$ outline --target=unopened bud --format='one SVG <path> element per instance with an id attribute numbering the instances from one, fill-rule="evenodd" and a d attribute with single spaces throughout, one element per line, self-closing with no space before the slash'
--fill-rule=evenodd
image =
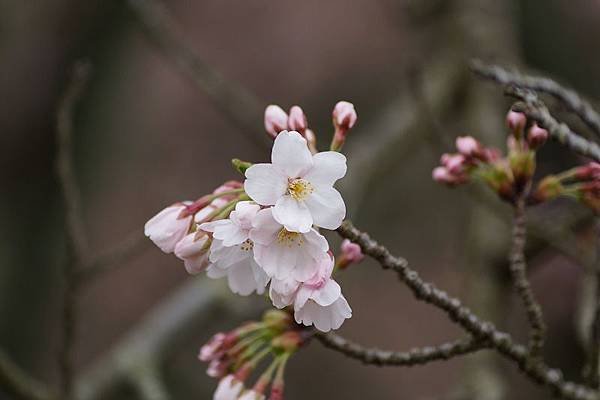
<path id="1" fill-rule="evenodd" d="M 354 263 L 358 263 L 362 261 L 365 257 L 362 252 L 361 248 L 358 244 L 354 243 L 347 239 L 344 239 L 340 247 L 341 254 L 337 261 L 337 268 L 343 269 Z"/>
<path id="2" fill-rule="evenodd" d="M 345 141 L 348 130 L 354 126 L 357 120 L 357 114 L 352 103 L 341 101 L 335 105 L 332 115 L 335 131 L 333 139 L 331 144 L 330 149 L 334 151 L 339 151 L 342 147 Z"/>
<path id="3" fill-rule="evenodd" d="M 304 134 L 308 126 L 306 116 L 303 111 L 299 106 L 295 105 L 295 106 L 291 107 L 289 114 L 288 122 L 288 129 L 290 130 L 297 131 L 304 136 Z"/>
<path id="4" fill-rule="evenodd" d="M 538 126 L 535 122 L 531 127 L 528 132 L 527 138 L 527 142 L 531 149 L 537 149 L 545 143 L 548 138 L 548 131 Z"/>
<path id="5" fill-rule="evenodd" d="M 513 133 L 516 138 L 519 139 L 523 136 L 524 131 L 527 121 L 525 114 L 510 110 L 506 117 L 506 122 L 508 127 Z"/>
<path id="6" fill-rule="evenodd" d="M 442 155 L 440 161 L 443 166 L 446 167 L 451 174 L 458 174 L 463 172 L 466 161 L 465 155 L 459 154 L 446 154 L 448 153 Z"/>
<path id="7" fill-rule="evenodd" d="M 510 166 L 516 183 L 519 185 L 524 185 L 527 181 L 531 179 L 535 170 L 536 163 L 535 162 L 535 153 L 531 151 L 524 151 L 520 152 L 512 152 L 508 157 Z"/>
<path id="8" fill-rule="evenodd" d="M 276 105 L 270 105 L 265 109 L 264 122 L 265 128 L 268 134 L 274 139 L 282 130 L 287 130 L 288 120 L 288 116 L 284 110 L 280 107 Z"/>
<path id="9" fill-rule="evenodd" d="M 432 177 L 434 181 L 452 186 L 455 186 L 459 184 L 464 183 L 468 181 L 468 175 L 464 174 L 457 175 L 453 174 L 445 167 L 440 166 L 435 168 L 432 173 Z"/>
<path id="10" fill-rule="evenodd" d="M 457 149 L 460 153 L 466 157 L 477 157 L 481 152 L 481 144 L 475 139 L 471 136 L 464 136 L 462 137 L 457 137 L 455 144 Z"/>
<path id="11" fill-rule="evenodd" d="M 595 162 L 591 162 L 583 166 L 577 167 L 575 170 L 575 177 L 579 180 L 600 180 L 600 163 Z"/>
<path id="12" fill-rule="evenodd" d="M 305 129 L 307 130 L 303 133 L 307 141 L 309 149 L 310 150 L 312 154 L 316 154 L 318 152 L 317 145 L 317 141 L 315 133 L 310 129 Z"/>

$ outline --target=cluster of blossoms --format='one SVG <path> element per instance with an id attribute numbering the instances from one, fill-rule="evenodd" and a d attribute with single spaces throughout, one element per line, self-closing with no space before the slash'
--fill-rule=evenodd
<path id="1" fill-rule="evenodd" d="M 286 319 L 281 316 L 274 325 L 271 313 L 263 322 L 246 325 L 224 335 L 217 335 L 204 347 L 200 359 L 211 362 L 208 375 L 223 377 L 214 399 L 260 399 L 274 370 L 282 371 L 288 356 L 300 346 L 303 326 L 312 327 L 324 332 L 339 328 L 353 313 L 338 284 L 332 277 L 335 268 L 342 269 L 362 259 L 363 255 L 357 245 L 346 241 L 342 244 L 337 264 L 328 242 L 318 229 L 338 229 L 346 214 L 345 203 L 333 184 L 346 174 L 346 157 L 339 152 L 345 141 L 347 133 L 356 123 L 357 116 L 352 103 L 340 102 L 335 106 L 332 117 L 335 130 L 329 151 L 316 152 L 316 135 L 308 127 L 307 117 L 299 106 L 291 107 L 289 114 L 276 105 L 268 106 L 265 113 L 265 128 L 274 141 L 270 163 L 253 164 L 235 159 L 232 164 L 246 177 L 244 182 L 230 181 L 194 202 L 179 202 L 163 210 L 146 223 L 145 234 L 164 252 L 173 253 L 184 262 L 186 270 L 193 275 L 205 270 L 209 278 L 226 278 L 232 292 L 242 295 L 267 293 L 274 307 L 285 310 Z M 252 391 L 243 392 L 243 381 L 264 355 L 272 353 L 279 354 Z M 277 378 L 270 395 L 272 399 L 281 398 L 279 384 Z M 288 349 L 282 352 L 277 346 Z"/>
<path id="2" fill-rule="evenodd" d="M 266 312 L 260 322 L 249 322 L 229 332 L 220 332 L 214 335 L 200 350 L 198 357 L 201 361 L 210 363 L 206 373 L 213 378 L 221 378 L 214 396 L 214 400 L 229 400 L 233 399 L 250 400 L 262 400 L 266 398 L 265 392 L 270 388 L 270 400 L 283 399 L 284 381 L 284 370 L 288 360 L 310 337 L 310 331 L 297 325 L 286 311 L 272 310 Z M 271 361 L 250 389 L 246 384 L 250 377 L 260 365 L 264 364 L 271 357 Z"/>
<path id="3" fill-rule="evenodd" d="M 536 204 L 561 196 L 573 197 L 590 207 L 596 212 L 600 211 L 600 164 L 592 163 L 574 168 L 556 175 L 549 175 L 540 180 L 535 187 L 531 188 L 531 182 L 536 166 L 536 152 L 547 140 L 548 132 L 530 120 L 522 113 L 510 110 L 507 115 L 506 121 L 509 132 L 507 139 L 508 154 L 504 157 L 499 149 L 487 148 L 471 136 L 457 137 L 456 142 L 457 153 L 442 155 L 439 166 L 434 169 L 432 175 L 435 181 L 452 186 L 468 183 L 472 178 L 480 178 L 490 186 L 502 199 L 513 203 L 519 195 L 527 191 L 527 203 Z"/>

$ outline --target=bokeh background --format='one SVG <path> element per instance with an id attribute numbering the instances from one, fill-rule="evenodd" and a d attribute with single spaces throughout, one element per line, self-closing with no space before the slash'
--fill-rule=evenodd
<path id="1" fill-rule="evenodd" d="M 470 75 L 467 62 L 474 57 L 540 71 L 573 87 L 592 99 L 600 97 L 600 2 L 587 0 L 535 0 L 527 1 L 423 0 L 285 1 L 177 0 L 164 3 L 180 36 L 204 63 L 255 96 L 261 109 L 268 104 L 301 105 L 324 150 L 330 141 L 332 107 L 339 99 L 354 102 L 360 118 L 346 145 L 350 173 L 340 185 L 354 223 L 407 259 L 422 274 L 520 338 L 526 338 L 523 314 L 505 279 L 509 208 L 493 199 L 480 202 L 471 190 L 453 190 L 434 184 L 429 177 L 440 153 L 451 150 L 451 138 L 466 133 L 500 146 L 505 140 L 504 116 L 510 104 L 499 89 Z M 57 384 L 56 358 L 59 350 L 63 282 L 60 271 L 65 258 L 64 213 L 54 167 L 56 156 L 56 111 L 74 61 L 86 57 L 93 65 L 92 80 L 75 113 L 74 162 L 92 256 L 141 234 L 144 222 L 166 205 L 178 200 L 196 198 L 236 175 L 228 161 L 234 157 L 254 161 L 267 160 L 270 149 L 259 118 L 252 127 L 233 122 L 221 103 L 188 75 L 144 28 L 134 8 L 145 1 L 6 0 L 0 2 L 0 329 L 0 345 L 25 369 L 41 380 Z M 541 399 L 551 397 L 493 354 L 485 354 L 410 368 L 366 367 L 314 343 L 294 357 L 286 376 L 287 399 Z M 148 242 L 131 258 L 85 285 L 79 294 L 76 357 L 77 374 L 85 374 L 152 310 L 191 279 L 176 258 L 162 253 Z M 414 300 L 407 289 L 368 260 L 341 276 L 342 286 L 355 314 L 341 329 L 344 335 L 366 344 L 399 350 L 446 341 L 462 335 L 441 313 Z M 582 302 L 594 233 L 589 223 L 582 223 L 557 247 L 539 245 L 531 261 L 533 286 L 546 312 L 549 334 L 546 355 L 551 365 L 563 368 L 570 379 L 580 380 L 584 348 L 580 326 L 585 323 Z M 216 331 L 260 315 L 261 300 L 231 296 L 196 316 L 193 326 L 165 353 L 160 366 L 170 393 L 175 399 L 209 398 L 217 383 L 206 376 L 196 357 L 199 346 Z M 582 211 L 576 204 L 557 202 L 531 212 L 551 231 Z M 540 170 L 556 172 L 579 161 L 552 143 L 541 153 Z M 136 398 L 132 386 L 124 383 L 99 397 L 108 399 Z"/>

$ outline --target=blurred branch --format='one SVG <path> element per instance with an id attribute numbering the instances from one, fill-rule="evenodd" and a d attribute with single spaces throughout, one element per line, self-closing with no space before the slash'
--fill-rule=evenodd
<path id="1" fill-rule="evenodd" d="M 368 348 L 344 338 L 334 333 L 324 334 L 319 333 L 315 336 L 324 346 L 369 365 L 386 366 L 410 366 L 424 364 L 434 361 L 445 360 L 478 351 L 487 347 L 486 342 L 471 338 L 453 341 L 436 346 L 430 346 L 412 349 L 406 352 L 398 352 L 376 349 L 378 348 Z"/>
<path id="2" fill-rule="evenodd" d="M 131 378 L 139 393 L 140 397 L 144 400 L 168 400 L 171 398 L 165 386 L 159 370 L 159 366 L 154 363 L 141 366 Z"/>
<path id="3" fill-rule="evenodd" d="M 264 102 L 248 91 L 240 85 L 226 79 L 217 71 L 200 58 L 177 32 L 173 20 L 165 6 L 161 2 L 154 0 L 124 0 L 128 7 L 132 10 L 146 33 L 158 46 L 160 50 L 184 72 L 191 78 L 197 87 L 205 93 L 221 112 L 242 131 L 248 134 L 250 140 L 262 149 L 267 147 L 267 137 L 262 126 L 264 107 Z"/>
<path id="4" fill-rule="evenodd" d="M 568 147 L 575 152 L 600 162 L 600 146 L 594 142 L 590 142 L 574 132 L 566 124 L 556 120 L 545 105 L 534 92 L 525 87 L 519 86 L 519 79 L 513 74 L 502 68 L 494 65 L 484 65 L 480 63 L 475 63 L 472 67 L 473 71 L 479 76 L 499 84 L 505 86 L 506 93 L 521 100 L 524 103 L 517 103 L 513 108 L 517 111 L 523 112 L 531 119 L 535 121 L 549 132 L 550 136 L 562 144 Z"/>
<path id="5" fill-rule="evenodd" d="M 77 379 L 75 391 L 77 400 L 102 399 L 111 388 L 120 383 L 128 382 L 138 386 L 141 381 L 153 380 L 156 375 L 156 369 L 146 369 L 146 365 L 156 366 L 181 338 L 189 334 L 214 306 L 221 306 L 230 311 L 234 308 L 229 306 L 229 301 L 224 295 L 225 291 L 217 282 L 204 279 L 191 279 L 149 311 L 143 319 L 138 323 L 104 356 L 83 372 Z M 243 308 L 236 304 L 235 312 L 249 312 L 250 304 Z M 143 376 L 149 373 L 153 376 Z"/>
<path id="6" fill-rule="evenodd" d="M 47 387 L 30 376 L 11 360 L 7 354 L 0 350 L 0 387 L 8 394 L 12 396 L 17 400 L 55 400 L 58 398 Z"/>
<path id="7" fill-rule="evenodd" d="M 385 247 L 380 245 L 366 234 L 355 228 L 350 221 L 345 221 L 337 231 L 341 236 L 359 244 L 363 252 L 378 261 L 383 269 L 390 269 L 396 272 L 401 280 L 410 288 L 417 299 L 431 304 L 445 312 L 451 320 L 457 323 L 477 339 L 489 342 L 490 347 L 496 350 L 506 358 L 513 361 L 532 381 L 552 388 L 556 395 L 567 399 L 580 400 L 590 400 L 599 398 L 598 393 L 587 387 L 570 382 L 565 381 L 560 371 L 551 369 L 540 360 L 531 357 L 525 347 L 514 342 L 509 334 L 498 330 L 491 322 L 482 320 L 457 299 L 451 297 L 445 292 L 419 277 L 418 273 L 410 268 L 406 260 L 392 255 Z"/>
<path id="8" fill-rule="evenodd" d="M 494 80 L 498 83 L 507 86 L 513 86 L 528 89 L 537 92 L 549 94 L 560 102 L 571 112 L 578 116 L 596 135 L 600 136 L 600 116 L 593 108 L 589 102 L 580 97 L 578 93 L 571 89 L 566 88 L 549 78 L 525 75 L 515 70 L 509 71 L 497 65 L 488 65 L 479 60 L 473 60 L 471 66 L 474 72 L 483 77 Z"/>
<path id="9" fill-rule="evenodd" d="M 546 329 L 542 314 L 542 310 L 534 295 L 526 271 L 525 250 L 526 236 L 525 199 L 522 194 L 514 206 L 514 212 L 512 236 L 512 244 L 509 256 L 509 267 L 512 277 L 513 284 L 523 303 L 530 325 L 530 334 L 529 349 L 532 357 L 538 357 L 544 342 L 544 337 Z"/>
<path id="10" fill-rule="evenodd" d="M 71 398 L 73 369 L 72 362 L 76 331 L 76 319 L 77 291 L 78 287 L 77 272 L 84 265 L 88 252 L 88 246 L 83 219 L 80 194 L 73 169 L 72 154 L 72 146 L 74 110 L 86 87 L 91 73 L 91 65 L 86 62 L 78 62 L 74 66 L 70 82 L 59 106 L 57 117 L 57 171 L 58 181 L 61 189 L 65 218 L 66 259 L 63 264 L 63 277 L 65 286 L 63 303 L 62 340 L 61 349 L 59 355 L 60 381 L 60 393 L 67 398 Z"/>
<path id="11" fill-rule="evenodd" d="M 584 373 L 586 380 L 590 385 L 598 390 L 600 387 L 600 220 L 597 219 L 595 228 L 593 234 L 593 244 L 595 256 L 592 265 L 590 266 L 592 278 L 594 281 L 593 289 L 588 293 L 592 298 L 591 304 L 593 308 L 592 313 L 592 317 L 588 328 L 589 334 L 587 342 L 587 358 L 586 365 L 584 369 Z"/>

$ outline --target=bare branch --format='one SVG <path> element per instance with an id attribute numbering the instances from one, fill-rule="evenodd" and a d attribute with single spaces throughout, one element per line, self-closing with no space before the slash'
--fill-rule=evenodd
<path id="1" fill-rule="evenodd" d="M 104 356 L 79 376 L 76 382 L 75 394 L 78 400 L 101 399 L 109 389 L 120 383 L 131 381 L 139 374 L 139 369 L 147 365 L 155 365 L 164 358 L 166 352 L 172 350 L 173 345 L 183 337 L 188 336 L 215 306 L 222 306 L 220 312 L 235 310 L 227 300 L 228 292 L 218 282 L 199 278 L 188 281 L 172 294 L 165 298 L 153 309 Z M 236 303 L 235 313 L 250 312 L 255 305 L 250 301 L 246 301 L 242 307 Z"/>
<path id="2" fill-rule="evenodd" d="M 580 95 L 572 89 L 566 88 L 551 79 L 544 77 L 531 76 L 522 74 L 515 70 L 509 71 L 497 65 L 488 65 L 479 60 L 473 60 L 471 64 L 472 70 L 479 75 L 494 80 L 502 85 L 519 87 L 542 93 L 546 93 L 560 101 L 567 109 L 579 117 L 596 135 L 600 136 L 600 116 L 594 109 L 589 102 L 580 97 Z"/>
<path id="3" fill-rule="evenodd" d="M 534 92 L 524 86 L 518 85 L 521 83 L 518 76 L 498 66 L 487 66 L 475 63 L 472 70 L 481 77 L 487 79 L 504 86 L 507 93 L 521 100 L 524 104 L 519 103 L 513 108 L 517 111 L 523 112 L 531 119 L 535 121 L 549 132 L 551 137 L 575 152 L 600 162 L 600 146 L 594 142 L 590 142 L 574 132 L 564 123 L 557 121 L 551 114 L 545 105 Z"/>
<path id="4" fill-rule="evenodd" d="M 264 106 L 264 102 L 259 99 L 242 87 L 226 79 L 197 55 L 176 30 L 172 19 L 167 10 L 162 3 L 154 0 L 125 0 L 126 4 L 134 13 L 143 28 L 148 35 L 177 67 L 190 76 L 193 81 L 212 101 L 221 112 L 242 131 L 247 133 L 250 140 L 262 149 L 266 148 L 268 142 L 262 126 Z"/>
<path id="5" fill-rule="evenodd" d="M 498 330 L 491 322 L 482 320 L 457 299 L 450 296 L 430 283 L 423 280 L 416 271 L 409 268 L 408 263 L 405 259 L 393 256 L 387 249 L 353 226 L 350 221 L 345 221 L 337 231 L 341 236 L 359 244 L 363 252 L 376 260 L 385 269 L 390 269 L 396 272 L 401 280 L 410 288 L 417 299 L 431 304 L 445 312 L 451 320 L 459 324 L 476 339 L 486 341 L 504 357 L 515 362 L 524 373 L 535 382 L 552 388 L 556 395 L 567 399 L 590 400 L 599 398 L 598 393 L 587 387 L 566 381 L 560 371 L 551 369 L 541 361 L 531 357 L 525 347 L 514 342 L 509 334 Z"/>
<path id="6" fill-rule="evenodd" d="M 4 351 L 0 350 L 0 385 L 6 393 L 12 396 L 17 400 L 57 400 L 57 397 L 43 384 L 30 376 L 12 361 Z"/>
<path id="7" fill-rule="evenodd" d="M 61 394 L 69 399 L 72 389 L 72 378 L 73 374 L 72 355 L 76 332 L 76 319 L 77 271 L 84 265 L 88 252 L 88 245 L 83 221 L 80 194 L 73 169 L 72 157 L 73 117 L 75 108 L 88 82 L 91 71 L 91 65 L 85 62 L 79 62 L 75 64 L 69 85 L 59 106 L 57 117 L 57 175 L 61 190 L 65 216 L 65 223 L 66 259 L 63 264 L 63 276 L 65 287 L 64 291 L 62 344 L 59 358 Z"/>
<path id="8" fill-rule="evenodd" d="M 512 234 L 512 245 L 509 257 L 509 267 L 512 277 L 513 284 L 523 303 L 531 327 L 529 347 L 532 356 L 538 356 L 543 346 L 546 327 L 543 319 L 542 310 L 534 295 L 529 281 L 527 277 L 525 255 L 526 231 L 525 204 L 524 196 L 520 196 L 514 208 L 514 218 Z"/>
<path id="9" fill-rule="evenodd" d="M 446 360 L 459 356 L 475 352 L 487 347 L 484 341 L 475 340 L 471 338 L 453 341 L 436 346 L 430 346 L 412 349 L 406 352 L 399 352 L 382 350 L 375 348 L 368 348 L 344 338 L 334 333 L 327 334 L 316 334 L 317 339 L 326 347 L 339 352 L 351 358 L 357 359 L 365 364 L 380 366 L 411 366 L 425 364 L 433 361 Z"/>

